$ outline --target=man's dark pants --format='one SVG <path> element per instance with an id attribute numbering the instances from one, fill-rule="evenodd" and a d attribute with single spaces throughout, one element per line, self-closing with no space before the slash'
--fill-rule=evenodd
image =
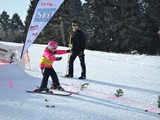
<path id="1" fill-rule="evenodd" d="M 79 55 L 77 54 L 73 54 L 70 56 L 69 65 L 69 75 L 72 75 L 73 77 L 73 67 L 74 61 L 78 55 L 80 62 L 80 64 L 82 69 L 81 76 L 86 77 L 86 70 L 85 59 L 85 55 L 83 54 Z"/>

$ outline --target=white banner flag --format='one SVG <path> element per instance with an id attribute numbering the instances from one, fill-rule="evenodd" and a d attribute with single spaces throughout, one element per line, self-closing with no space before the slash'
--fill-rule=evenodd
<path id="1" fill-rule="evenodd" d="M 23 56 L 27 51 L 31 45 L 43 29 L 54 14 L 58 9 L 63 2 L 65 0 L 39 0 L 39 1 L 36 7 L 30 24 L 27 35 L 25 43 L 22 51 L 21 58 L 23 57 Z"/>

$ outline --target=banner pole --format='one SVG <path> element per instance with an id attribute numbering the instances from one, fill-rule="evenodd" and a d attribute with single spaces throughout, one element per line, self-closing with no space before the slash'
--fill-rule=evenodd
<path id="1" fill-rule="evenodd" d="M 22 57 L 24 49 L 25 44 L 24 42 L 23 47 L 21 53 L 20 59 L 22 59 Z"/>

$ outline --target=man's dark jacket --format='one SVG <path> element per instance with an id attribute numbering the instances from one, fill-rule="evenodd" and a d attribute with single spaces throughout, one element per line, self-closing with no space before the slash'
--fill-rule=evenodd
<path id="1" fill-rule="evenodd" d="M 72 46 L 72 50 L 73 54 L 77 54 L 77 55 L 84 52 L 85 46 L 85 41 L 86 43 L 85 36 L 82 30 L 78 29 L 72 33 L 72 39 L 71 37 Z"/>

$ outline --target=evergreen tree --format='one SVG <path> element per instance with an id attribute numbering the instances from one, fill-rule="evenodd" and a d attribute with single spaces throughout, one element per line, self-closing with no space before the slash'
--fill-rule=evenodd
<path id="1" fill-rule="evenodd" d="M 159 48 L 160 52 L 160 44 L 158 40 L 158 34 L 157 34 L 160 24 L 159 22 L 160 16 L 159 12 L 160 8 L 160 0 L 84 0 L 87 2 L 82 5 L 81 0 L 65 0 L 61 6 L 47 25 L 43 30 L 36 41 L 36 42 L 41 43 L 47 43 L 50 39 L 54 39 L 61 45 L 67 45 L 69 35 L 69 31 L 71 31 L 71 21 L 76 20 L 80 22 L 80 28 L 86 33 L 87 39 L 86 44 L 88 49 L 89 49 L 118 52 L 125 53 L 129 53 L 134 50 L 136 50 L 140 53 L 154 54 Z M 28 14 L 25 22 L 26 32 L 27 32 L 33 13 L 37 4 L 38 0 L 31 0 L 31 4 L 28 10 Z"/>
<path id="2" fill-rule="evenodd" d="M 110 47 L 110 41 L 112 37 L 113 36 L 109 35 L 110 33 L 109 29 L 110 31 L 109 25 L 111 24 L 112 18 L 112 14 L 111 14 L 113 9 L 113 5 L 111 4 L 110 0 L 86 0 L 86 4 L 85 2 L 84 7 L 85 19 L 87 19 L 85 23 L 87 23 L 86 27 L 88 34 L 88 42 L 89 46 L 88 46 L 90 49 L 97 50 L 109 51 Z"/>
<path id="3" fill-rule="evenodd" d="M 11 31 L 13 35 L 16 29 L 18 32 L 20 30 L 21 32 L 24 28 L 23 29 L 24 26 L 21 20 L 19 15 L 16 13 L 15 13 L 12 18 L 11 21 Z"/>
<path id="4" fill-rule="evenodd" d="M 145 31 L 143 30 L 145 25 L 144 18 L 142 13 L 140 9 L 140 5 L 139 0 L 118 0 L 114 3 L 115 7 L 115 8 L 113 12 L 113 21 L 111 25 L 115 28 L 113 40 L 112 42 L 113 46 L 113 50 L 117 52 L 129 52 L 135 49 L 139 51 L 140 52 L 145 52 L 145 46 L 147 42 L 147 37 L 145 37 Z"/>
<path id="5" fill-rule="evenodd" d="M 12 18 L 11 20 L 11 24 L 10 29 L 11 27 L 11 34 L 10 38 L 11 36 L 10 41 L 15 42 L 19 42 L 19 43 L 25 39 L 24 36 L 24 32 L 23 34 L 24 30 L 24 26 L 21 19 L 20 20 L 20 16 L 16 13 L 15 13 Z"/>
<path id="6" fill-rule="evenodd" d="M 8 34 L 10 27 L 10 21 L 9 16 L 6 11 L 3 11 L 1 15 L 0 13 L 0 25 L 2 29 L 5 33 L 6 37 L 2 39 L 4 39 L 4 41 L 7 41 L 7 39 L 9 35 Z"/>
<path id="7" fill-rule="evenodd" d="M 93 36 L 95 32 L 95 30 L 92 18 L 93 18 L 94 14 L 93 9 L 92 11 L 92 6 L 93 0 L 84 0 L 86 1 L 83 5 L 83 21 L 82 19 L 83 23 L 84 24 L 82 24 L 85 31 L 87 40 L 86 41 L 86 48 L 91 49 L 97 48 L 93 45 L 95 40 L 94 41 Z"/>
<path id="8" fill-rule="evenodd" d="M 148 31 L 148 33 L 150 40 L 150 50 L 149 48 L 150 54 L 152 54 L 156 53 L 160 54 L 160 41 L 158 37 L 158 30 L 160 30 L 160 13 L 159 15 L 160 7 L 160 1 L 158 0 L 142 0 L 143 6 L 143 11 L 146 17 L 147 22 L 146 31 Z"/>
<path id="9" fill-rule="evenodd" d="M 93 44 L 92 44 L 94 49 L 99 50 L 105 51 L 109 51 L 109 41 L 110 39 L 108 33 L 109 33 L 108 30 L 109 30 L 108 26 L 110 25 L 110 21 L 112 21 L 111 18 L 111 13 L 110 13 L 113 8 L 113 7 L 109 0 L 94 0 L 94 2 L 92 4 L 92 27 L 94 30 L 94 34 L 92 38 L 91 37 L 92 41 L 94 38 Z"/>
<path id="10" fill-rule="evenodd" d="M 142 0 L 90 0 L 86 0 L 87 3 L 84 4 L 84 9 L 86 13 L 84 18 L 87 18 L 86 22 L 91 24 L 87 25 L 87 30 L 89 34 L 88 39 L 89 47 L 90 49 L 94 49 L 106 51 L 121 52 L 129 52 L 136 49 L 137 50 L 141 53 L 150 53 L 152 47 L 154 42 L 151 39 L 152 36 L 148 35 L 152 32 L 148 30 L 148 24 L 145 14 L 144 16 L 143 5 Z M 150 23 L 154 23 L 153 21 Z"/>
<path id="11" fill-rule="evenodd" d="M 153 20 L 157 22 L 155 23 L 159 28 L 160 30 L 160 13 L 159 15 L 160 7 L 160 1 L 158 0 L 141 0 L 143 1 L 143 5 L 145 13 L 151 17 L 153 19 L 155 19 Z"/>
<path id="12" fill-rule="evenodd" d="M 146 52 L 145 47 L 146 49 L 145 43 L 149 42 L 148 41 L 147 37 L 145 37 L 144 26 L 145 26 L 144 17 L 140 9 L 140 4 L 138 0 L 94 0 L 91 5 L 92 11 L 92 25 L 94 30 L 94 34 L 91 38 L 93 42 L 92 47 L 99 50 L 107 51 L 111 50 L 115 52 L 130 52 L 131 50 L 138 49 L 138 51 L 142 52 Z M 95 47 L 98 46 L 100 47 Z"/>

